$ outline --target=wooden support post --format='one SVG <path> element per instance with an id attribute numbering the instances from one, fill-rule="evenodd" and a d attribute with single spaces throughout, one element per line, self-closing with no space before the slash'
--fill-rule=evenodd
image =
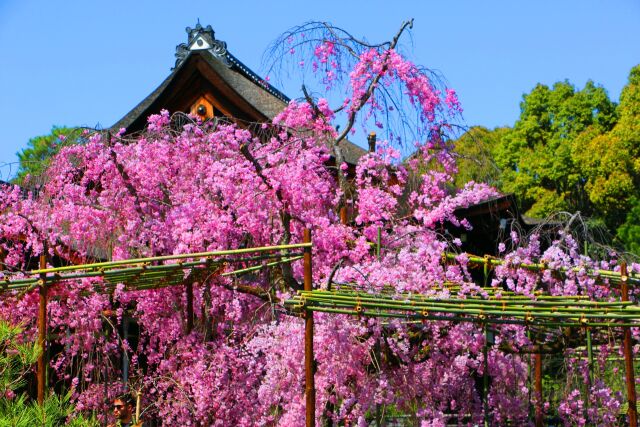
<path id="1" fill-rule="evenodd" d="M 638 416 L 636 403 L 637 399 L 636 395 L 632 342 L 630 327 L 623 327 L 623 347 L 625 362 L 628 407 L 629 427 L 637 427 L 637 420 Z M 628 279 L 627 266 L 625 262 L 622 262 L 620 271 L 621 275 L 621 298 L 623 302 L 629 301 L 628 288 Z"/>
<path id="2" fill-rule="evenodd" d="M 305 314 L 305 383 L 306 409 L 306 427 L 315 427 L 315 384 L 314 379 L 315 369 L 315 365 L 313 343 L 313 331 L 314 327 L 313 312 L 308 309 Z M 311 247 L 306 247 L 304 251 L 303 259 L 304 263 L 304 291 L 312 291 L 312 254 Z M 311 231 L 305 228 L 303 236 L 303 243 L 311 243 Z"/>
<path id="3" fill-rule="evenodd" d="M 46 343 L 47 327 L 47 294 L 46 273 L 40 274 L 39 297 L 38 332 L 37 344 L 41 352 L 37 361 L 37 400 L 39 405 L 42 405 L 47 391 L 46 382 L 46 351 L 47 347 Z M 44 269 L 47 267 L 46 262 L 46 247 L 43 247 L 43 253 L 40 257 L 40 269 Z"/>
<path id="4" fill-rule="evenodd" d="M 535 427 L 543 427 L 544 421 L 543 409 L 542 394 L 542 354 L 537 353 L 534 355 L 535 367 L 535 378 L 534 382 L 535 388 L 535 397 L 536 401 L 535 408 Z"/>
<path id="5" fill-rule="evenodd" d="M 367 138 L 368 142 L 368 150 L 371 154 L 376 152 L 376 143 L 377 137 L 375 132 L 371 132 L 368 136 Z"/>
<path id="6" fill-rule="evenodd" d="M 128 386 L 129 376 L 129 368 L 130 362 L 127 349 L 123 345 L 122 352 L 122 381 L 125 386 Z M 129 336 L 128 335 L 128 318 L 125 313 L 122 319 L 123 336 L 123 340 L 128 343 Z"/>
<path id="7" fill-rule="evenodd" d="M 348 224 L 348 211 L 346 206 L 342 206 L 340 209 L 340 218 L 341 224 L 346 225 Z"/>
<path id="8" fill-rule="evenodd" d="M 190 279 L 186 286 L 186 312 L 187 310 L 186 317 L 187 315 L 186 324 L 186 333 L 189 334 L 192 332 L 194 323 L 193 299 L 193 284 Z"/>

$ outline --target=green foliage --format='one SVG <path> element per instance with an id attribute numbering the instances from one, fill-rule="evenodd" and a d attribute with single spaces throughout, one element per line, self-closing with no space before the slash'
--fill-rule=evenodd
<path id="1" fill-rule="evenodd" d="M 578 91 L 569 82 L 558 82 L 552 88 L 539 84 L 528 94 L 524 96 L 521 105 L 521 114 L 512 131 L 502 138 L 496 152 L 496 162 L 503 173 L 501 182 L 503 191 L 515 193 L 519 198 L 526 214 L 536 217 L 543 217 L 559 210 L 580 211 L 589 215 L 592 211 L 585 189 L 585 180 L 578 163 L 573 156 L 573 146 L 575 138 L 590 127 L 601 133 L 609 130 L 615 122 L 615 104 L 610 101 L 605 90 L 589 81 L 582 90 Z"/>
<path id="2" fill-rule="evenodd" d="M 619 119 L 615 125 L 609 132 L 603 133 L 590 129 L 577 138 L 574 150 L 574 156 L 581 166 L 586 179 L 585 188 L 596 211 L 613 230 L 626 220 L 628 211 L 634 205 L 633 200 L 640 195 L 638 191 L 640 180 L 640 65 L 631 70 L 628 85 L 623 89 L 617 111 Z"/>
<path id="3" fill-rule="evenodd" d="M 640 254 L 640 230 L 635 230 L 640 218 L 638 203 L 640 199 L 640 64 L 631 70 L 628 83 L 621 93 L 619 106 L 610 100 L 605 89 L 589 81 L 581 91 L 568 82 L 559 82 L 550 87 L 540 84 L 523 97 L 520 116 L 512 128 L 498 128 L 493 130 L 477 127 L 472 128 L 456 141 L 456 148 L 462 157 L 461 174 L 455 185 L 470 179 L 485 181 L 496 186 L 503 192 L 515 194 L 525 215 L 542 218 L 559 211 L 580 212 L 594 221 L 603 224 L 630 249 Z"/>
<path id="4" fill-rule="evenodd" d="M 21 338 L 22 330 L 19 326 L 15 326 L 5 322 L 0 321 L 0 396 L 10 395 L 15 390 L 25 385 L 24 375 L 31 365 L 37 361 L 39 354 L 39 349 L 35 343 L 23 342 Z"/>
<path id="5" fill-rule="evenodd" d="M 44 173 L 52 156 L 56 154 L 62 147 L 81 142 L 82 138 L 78 129 L 54 126 L 50 134 L 31 138 L 27 144 L 27 148 L 18 153 L 19 163 L 19 168 L 14 182 L 18 184 L 40 184 L 44 178 Z"/>
<path id="6" fill-rule="evenodd" d="M 628 250 L 636 254 L 640 254 L 640 201 L 635 198 L 632 201 L 632 207 L 627 214 L 625 222 L 617 229 L 617 236 Z"/>
<path id="7" fill-rule="evenodd" d="M 458 157 L 459 172 L 455 178 L 455 185 L 459 188 L 469 181 L 484 182 L 495 186 L 499 186 L 500 172 L 494 161 L 494 152 L 501 139 L 509 130 L 509 128 L 497 128 L 493 131 L 481 126 L 476 126 L 471 128 L 455 142 L 456 150 Z"/>
<path id="8" fill-rule="evenodd" d="M 95 426 L 99 425 L 95 419 L 88 419 L 78 414 L 74 414 L 74 406 L 70 403 L 71 391 L 63 396 L 52 394 L 45 398 L 42 407 L 28 397 L 26 393 L 18 393 L 26 384 L 25 377 L 28 371 L 37 360 L 40 353 L 39 348 L 36 343 L 24 341 L 21 327 L 12 325 L 4 321 L 0 321 L 0 427 L 9 426 L 13 427 L 52 426 L 69 425 L 78 427 L 83 426 Z"/>
<path id="9" fill-rule="evenodd" d="M 38 405 L 37 402 L 31 401 L 24 394 L 17 396 L 12 399 L 0 399 L 0 427 L 33 427 L 31 426 L 56 427 L 62 425 L 78 427 L 88 427 L 100 425 L 95 418 L 86 418 L 79 414 L 74 414 L 75 410 L 74 406 L 70 402 L 70 393 L 63 396 L 52 394 L 45 399 L 42 406 Z"/>

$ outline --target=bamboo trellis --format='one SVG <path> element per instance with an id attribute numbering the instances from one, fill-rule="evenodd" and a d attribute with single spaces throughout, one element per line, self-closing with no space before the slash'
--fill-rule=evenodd
<path id="1" fill-rule="evenodd" d="M 171 255 L 47 268 L 46 256 L 40 255 L 40 269 L 8 274 L 0 279 L 0 292 L 25 293 L 37 287 L 39 292 L 38 329 L 37 343 L 41 350 L 37 365 L 37 401 L 42 406 L 47 391 L 46 368 L 46 352 L 48 287 L 55 284 L 75 281 L 87 278 L 103 278 L 94 284 L 95 292 L 111 292 L 117 284 L 124 284 L 127 290 L 155 289 L 168 286 L 185 285 L 187 296 L 187 332 L 191 330 L 193 323 L 193 280 L 216 276 L 229 276 L 247 274 L 284 263 L 288 263 L 302 259 L 305 254 L 310 253 L 311 241 L 305 243 L 230 250 Z"/>
<path id="2" fill-rule="evenodd" d="M 539 291 L 531 296 L 520 295 L 500 288 L 486 287 L 478 289 L 476 294 L 460 293 L 460 284 L 445 283 L 441 286 L 449 291 L 441 296 L 394 292 L 393 286 L 386 286 L 378 292 L 366 292 L 351 284 L 334 285 L 327 290 L 306 288 L 284 302 L 294 311 L 298 311 L 309 321 L 315 312 L 320 312 L 364 317 L 397 318 L 410 322 L 424 321 L 474 322 L 482 326 L 487 335 L 487 324 L 517 324 L 540 328 L 563 327 L 583 327 L 586 331 L 589 366 L 593 366 L 591 332 L 592 328 L 605 328 L 622 327 L 624 335 L 624 352 L 627 390 L 627 404 L 630 426 L 637 427 L 637 409 L 630 327 L 640 327 L 640 307 L 628 300 L 628 284 L 640 285 L 640 275 L 627 273 L 626 264 L 622 263 L 620 272 L 600 269 L 582 272 L 592 277 L 604 279 L 610 284 L 620 285 L 621 301 L 595 300 L 585 295 L 567 296 L 546 295 Z M 570 270 L 565 268 L 554 269 L 544 263 L 515 263 L 487 256 L 481 257 L 467 254 L 467 263 L 478 266 L 484 266 L 485 282 L 491 268 L 500 265 L 537 271 L 551 270 L 565 275 Z M 542 371 L 541 354 L 535 354 L 535 391 L 537 398 L 535 417 L 536 426 L 543 426 L 542 397 Z M 489 426 L 489 414 L 486 397 L 488 384 L 487 369 L 487 343 L 485 342 L 484 354 L 485 372 L 483 396 L 485 426 Z M 315 409 L 315 394 L 311 402 L 307 393 L 307 426 L 315 426 L 315 410 L 309 411 L 309 404 Z M 458 254 L 443 253 L 443 262 L 454 262 Z M 313 341 L 312 331 L 305 334 L 305 342 Z M 308 357 L 314 357 L 305 354 L 309 366 L 313 366 L 313 360 L 309 363 Z M 312 375 L 313 367 L 307 369 L 307 376 Z M 572 270 L 577 273 L 579 269 Z"/>
<path id="3" fill-rule="evenodd" d="M 170 255 L 58 267 L 45 268 L 7 275 L 0 280 L 0 290 L 19 290 L 32 288 L 43 284 L 43 281 L 49 284 L 86 278 L 98 277 L 103 278 L 104 288 L 108 289 L 122 282 L 128 289 L 146 289 L 177 285 L 181 284 L 190 272 L 198 270 L 216 272 L 226 265 L 258 263 L 252 266 L 222 271 L 220 276 L 228 276 L 247 273 L 285 262 L 292 262 L 302 258 L 304 248 L 311 244 L 296 244 L 207 252 Z"/>
<path id="4" fill-rule="evenodd" d="M 306 317 L 305 351 L 307 410 L 307 425 L 314 425 L 315 403 L 313 340 L 313 312 L 387 318 L 399 318 L 411 321 L 477 322 L 485 327 L 491 324 L 518 324 L 541 328 L 556 327 L 583 327 L 587 329 L 588 348 L 591 360 L 590 328 L 622 327 L 625 332 L 625 357 L 627 376 L 630 425 L 634 425 L 636 404 L 634 382 L 629 327 L 640 326 L 640 306 L 628 301 L 628 284 L 640 285 L 640 274 L 627 274 L 624 264 L 620 271 L 601 270 L 589 270 L 584 273 L 621 286 L 621 301 L 593 300 L 586 296 L 552 296 L 537 292 L 531 297 L 491 287 L 479 288 L 475 295 L 461 294 L 459 284 L 446 283 L 442 286 L 448 290 L 446 297 L 395 292 L 391 285 L 375 293 L 366 292 L 348 284 L 339 285 L 332 290 L 311 289 L 311 245 L 310 233 L 305 230 L 304 243 L 222 251 L 172 255 L 59 267 L 47 268 L 43 258 L 40 269 L 6 275 L 0 279 L 0 291 L 27 291 L 36 287 L 40 290 L 39 337 L 46 337 L 46 311 L 47 287 L 55 283 L 67 282 L 87 278 L 103 278 L 95 284 L 97 292 L 110 292 L 116 284 L 122 283 L 130 290 L 140 290 L 187 284 L 187 294 L 190 289 L 188 278 L 194 272 L 206 277 L 212 275 L 227 276 L 245 274 L 281 264 L 304 259 L 305 288 L 284 304 Z M 468 264 L 485 267 L 485 278 L 489 269 L 499 265 L 541 271 L 549 269 L 561 273 L 568 273 L 568 269 L 553 269 L 543 263 L 513 263 L 500 259 L 467 255 Z M 44 363 L 39 363 L 38 376 L 38 397 L 40 402 L 45 391 Z M 444 253 L 444 262 L 455 262 L 456 254 Z M 536 424 L 540 424 L 541 420 L 536 413 Z"/>
<path id="5" fill-rule="evenodd" d="M 512 268 L 521 268 L 533 271 L 541 271 L 548 270 L 560 273 L 566 273 L 570 271 L 577 273 L 581 271 L 580 267 L 565 268 L 567 267 L 553 268 L 547 263 L 515 263 L 508 260 L 493 257 L 486 255 L 483 257 L 471 254 L 462 254 L 466 255 L 469 264 L 485 267 L 485 276 L 487 273 L 487 269 L 497 266 L 505 265 Z M 640 285 L 640 274 L 634 273 L 626 274 L 622 274 L 622 271 L 616 271 L 601 269 L 586 269 L 583 273 L 592 277 L 605 279 L 612 284 L 619 284 L 624 280 L 631 284 Z M 455 261 L 460 254 L 450 253 L 443 253 L 443 260 L 448 261 Z"/>
<path id="6" fill-rule="evenodd" d="M 331 291 L 322 290 L 302 291 L 284 303 L 295 309 L 362 316 L 398 318 L 413 320 L 432 320 L 469 322 L 495 324 L 517 324 L 541 327 L 605 327 L 640 326 L 640 307 L 630 302 L 593 301 L 580 296 L 573 297 L 558 297 L 538 295 L 535 300 L 511 294 L 496 297 L 493 288 L 483 288 L 488 297 L 462 295 L 459 299 L 455 294 L 448 298 L 426 297 L 422 295 L 402 294 L 393 295 L 375 294 L 357 291 L 348 288 Z"/>

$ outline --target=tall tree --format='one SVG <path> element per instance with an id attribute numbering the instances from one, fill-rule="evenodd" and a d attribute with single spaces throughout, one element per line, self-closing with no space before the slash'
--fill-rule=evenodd
<path id="1" fill-rule="evenodd" d="M 593 136 L 588 132 L 576 145 L 576 154 L 588 176 L 586 187 L 591 201 L 598 209 L 608 225 L 617 230 L 618 236 L 628 249 L 640 254 L 640 228 L 637 224 L 640 217 L 640 139 L 640 65 L 633 68 L 629 75 L 628 84 L 623 88 L 620 98 L 620 103 L 617 110 L 619 118 L 614 128 L 609 133 Z"/>
<path id="2" fill-rule="evenodd" d="M 554 84 L 552 88 L 539 84 L 528 94 L 523 97 L 520 117 L 516 122 L 512 132 L 506 134 L 496 151 L 496 162 L 502 171 L 501 187 L 504 191 L 515 193 L 519 198 L 526 214 L 539 218 L 561 210 L 580 211 L 588 215 L 594 213 L 585 189 L 586 179 L 573 155 L 576 138 L 580 133 L 588 129 L 599 134 L 604 133 L 611 129 L 616 120 L 615 105 L 609 98 L 604 88 L 589 81 L 582 90 L 577 90 L 567 81 Z"/>

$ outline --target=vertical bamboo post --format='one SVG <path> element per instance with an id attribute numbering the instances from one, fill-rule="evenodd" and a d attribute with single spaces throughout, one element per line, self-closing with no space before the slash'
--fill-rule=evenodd
<path id="1" fill-rule="evenodd" d="M 532 354 L 528 352 L 528 369 L 527 378 L 528 400 L 529 404 L 528 409 L 528 413 L 530 418 L 534 417 L 534 412 L 532 402 L 532 386 L 533 382 L 532 375 L 533 371 L 532 369 L 533 363 L 532 358 Z M 531 343 L 531 332 L 529 328 L 527 328 L 527 338 Z"/>
<path id="2" fill-rule="evenodd" d="M 534 382 L 535 388 L 535 396 L 536 400 L 535 411 L 535 427 L 543 427 L 544 419 L 543 413 L 542 398 L 542 354 L 537 352 L 534 356 L 535 370 L 535 378 Z"/>
<path id="3" fill-rule="evenodd" d="M 636 394 L 634 373 L 633 352 L 632 347 L 631 332 L 629 327 L 623 327 L 623 347 L 625 362 L 628 407 L 629 427 L 637 427 L 637 417 Z M 627 266 L 625 262 L 621 262 L 621 297 L 622 301 L 629 301 L 628 288 L 628 283 Z"/>
<path id="4" fill-rule="evenodd" d="M 39 296 L 38 332 L 37 344 L 41 352 L 37 361 L 37 400 L 39 405 L 43 404 L 44 399 L 46 392 L 46 348 L 47 320 L 47 296 L 46 273 L 40 273 Z M 43 252 L 40 256 L 39 265 L 41 270 L 46 268 L 46 247 L 43 247 Z"/>
<path id="5" fill-rule="evenodd" d="M 305 385 L 306 407 L 306 427 L 315 427 L 315 385 L 314 381 L 315 365 L 313 343 L 313 333 L 314 325 L 313 312 L 306 309 L 305 318 Z M 312 291 L 312 254 L 311 247 L 306 247 L 303 254 L 304 270 L 304 291 Z M 303 235 L 303 243 L 311 243 L 311 230 L 305 229 Z"/>
<path id="6" fill-rule="evenodd" d="M 376 255 L 378 262 L 380 261 L 381 257 L 381 248 L 382 232 L 381 227 L 378 227 L 377 230 Z M 381 405 L 378 403 L 376 403 L 375 408 L 375 413 L 376 427 L 380 427 L 382 424 L 382 414 Z M 381 360 L 381 354 L 380 344 L 377 338 L 374 347 L 374 353 L 379 365 Z M 374 136 L 376 134 L 372 133 Z M 375 152 L 375 146 L 374 149 Z"/>
<path id="7" fill-rule="evenodd" d="M 186 322 L 186 332 L 187 334 L 191 333 L 193 328 L 194 322 L 193 299 L 193 284 L 190 279 L 186 286 L 186 305 L 187 305 L 186 309 L 187 313 L 186 312 L 187 317 Z"/>
<path id="8" fill-rule="evenodd" d="M 136 403 L 135 418 L 135 422 L 136 424 L 140 423 L 141 402 L 141 395 L 142 395 L 141 391 L 137 391 L 136 394 Z"/>
<path id="9" fill-rule="evenodd" d="M 592 346 L 592 342 L 591 331 L 589 327 L 588 326 L 586 330 L 587 348 L 588 360 L 589 380 L 591 384 L 593 380 L 592 376 L 593 374 L 594 362 Z"/>

